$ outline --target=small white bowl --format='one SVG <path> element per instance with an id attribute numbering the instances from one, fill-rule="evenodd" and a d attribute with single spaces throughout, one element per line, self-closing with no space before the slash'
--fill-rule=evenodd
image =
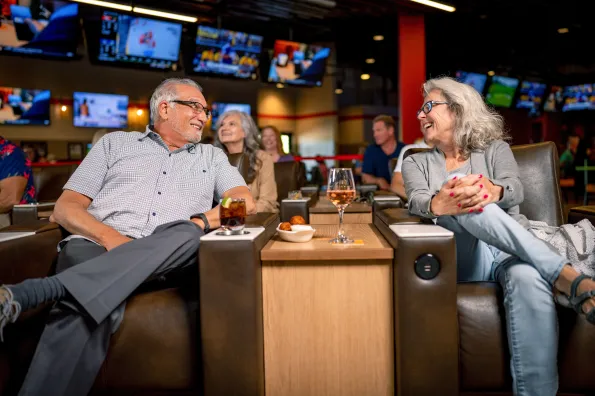
<path id="1" fill-rule="evenodd" d="M 291 225 L 292 231 L 287 231 L 281 230 L 277 226 L 277 231 L 282 240 L 299 243 L 307 242 L 311 240 L 316 230 L 308 225 Z"/>

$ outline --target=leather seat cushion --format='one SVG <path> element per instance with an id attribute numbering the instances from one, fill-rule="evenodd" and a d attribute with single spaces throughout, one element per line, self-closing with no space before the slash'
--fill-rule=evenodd
<path id="1" fill-rule="evenodd" d="M 462 392 L 510 392 L 512 385 L 509 366 L 510 358 L 505 326 L 505 316 L 501 289 L 497 283 L 463 283 L 458 285 L 458 296 L 457 300 L 460 335 L 460 379 Z M 559 346 L 558 361 L 560 381 L 559 392 L 571 394 L 580 394 L 595 389 L 595 328 L 585 320 L 583 316 L 578 317 L 572 310 L 561 307 L 558 310 L 559 326 Z"/>
<path id="2" fill-rule="evenodd" d="M 128 302 L 124 319 L 118 331 L 113 335 L 108 355 L 95 383 L 96 390 L 118 389 L 131 389 L 174 390 L 197 389 L 200 382 L 198 378 L 200 357 L 199 346 L 196 341 L 197 329 L 197 296 L 187 295 L 191 290 L 173 288 L 135 295 Z"/>

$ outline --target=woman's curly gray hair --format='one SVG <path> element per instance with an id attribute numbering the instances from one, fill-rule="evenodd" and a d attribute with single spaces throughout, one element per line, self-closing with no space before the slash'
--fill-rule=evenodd
<path id="1" fill-rule="evenodd" d="M 258 151 L 262 149 L 259 137 L 259 130 L 251 116 L 244 112 L 236 110 L 229 110 L 222 114 L 218 119 L 216 124 L 216 128 L 218 131 L 222 123 L 228 116 L 235 115 L 239 116 L 241 123 L 241 127 L 245 134 L 244 143 L 244 152 L 249 155 L 250 164 L 250 168 L 247 175 L 246 182 L 248 184 L 252 183 L 252 182 L 256 176 L 256 171 L 261 165 L 260 161 L 257 156 Z M 214 146 L 221 148 L 228 154 L 228 151 L 224 144 L 222 144 L 219 138 L 219 134 L 215 132 Z"/>
<path id="2" fill-rule="evenodd" d="M 431 91 L 439 91 L 449 104 L 449 108 L 455 115 L 454 142 L 459 149 L 462 157 L 468 159 L 472 151 L 484 151 L 494 140 L 505 140 L 509 139 L 504 129 L 503 117 L 486 105 L 481 95 L 471 86 L 457 81 L 449 77 L 441 77 L 426 81 L 423 86 L 423 93 L 426 97 Z"/>

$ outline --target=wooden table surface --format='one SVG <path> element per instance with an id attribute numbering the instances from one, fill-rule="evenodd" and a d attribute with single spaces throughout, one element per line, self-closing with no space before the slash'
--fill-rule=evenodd
<path id="1" fill-rule="evenodd" d="M 338 229 L 338 225 L 327 224 L 313 225 L 316 230 L 314 237 L 309 242 L 301 243 L 296 243 L 284 241 L 276 234 L 261 251 L 261 261 L 296 261 L 319 260 L 360 260 L 393 259 L 394 251 L 372 224 L 345 224 L 344 229 L 346 234 L 354 240 L 362 240 L 363 244 L 336 245 L 328 242 L 336 236 Z"/>

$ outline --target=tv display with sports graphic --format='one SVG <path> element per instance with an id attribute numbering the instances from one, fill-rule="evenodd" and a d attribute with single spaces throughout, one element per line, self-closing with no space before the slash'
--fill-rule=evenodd
<path id="1" fill-rule="evenodd" d="M 57 58 L 75 58 L 79 37 L 80 26 L 79 19 L 79 5 L 68 1 L 52 0 L 1 0 L 0 5 L 0 53 L 12 53 L 16 54 Z"/>
<path id="2" fill-rule="evenodd" d="M 9 125 L 50 125 L 50 90 L 27 89 L 8 87 L 0 87 L 0 125 L 4 124 Z"/>
<path id="3" fill-rule="evenodd" d="M 216 28 L 205 26 L 198 26 L 197 30 L 195 54 L 192 67 L 194 72 L 205 74 L 210 74 L 240 78 L 245 79 L 256 79 L 263 37 L 262 36 Z"/>
<path id="4" fill-rule="evenodd" d="M 177 68 L 182 31 L 182 24 L 140 17 L 109 11 L 104 11 L 101 18 L 101 24 L 99 38 L 97 60 L 101 62 L 121 64 L 138 65 L 156 69 L 173 69 Z"/>

